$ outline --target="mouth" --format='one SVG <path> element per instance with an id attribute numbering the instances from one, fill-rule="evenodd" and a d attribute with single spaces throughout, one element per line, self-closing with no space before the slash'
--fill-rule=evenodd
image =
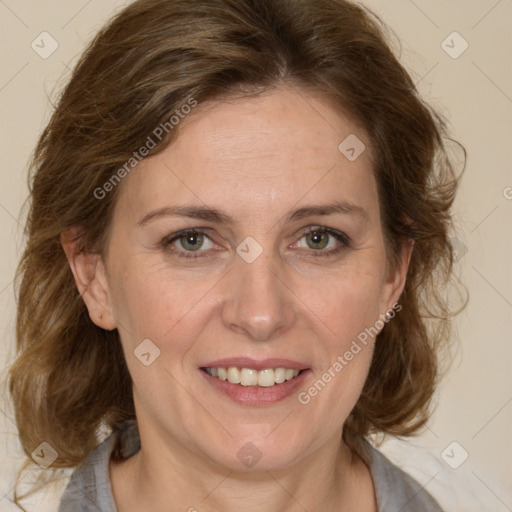
<path id="1" fill-rule="evenodd" d="M 258 361 L 248 358 L 230 358 L 210 362 L 199 368 L 206 381 L 217 395 L 227 397 L 231 400 L 241 405 L 256 406 L 268 406 L 289 398 L 293 397 L 311 373 L 311 369 L 304 364 L 286 359 L 269 359 Z"/>
<path id="2" fill-rule="evenodd" d="M 211 376 L 222 381 L 227 381 L 232 384 L 248 387 L 264 387 L 266 388 L 275 386 L 297 378 L 303 370 L 282 367 L 272 368 L 267 368 L 260 370 L 253 368 L 231 366 L 229 367 L 220 366 L 218 367 L 204 367 L 200 369 Z"/>

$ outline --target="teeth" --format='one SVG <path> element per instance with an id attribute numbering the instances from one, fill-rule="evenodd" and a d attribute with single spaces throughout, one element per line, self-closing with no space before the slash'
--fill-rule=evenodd
<path id="1" fill-rule="evenodd" d="M 255 370 L 251 369 L 243 368 L 240 373 L 241 373 L 241 377 L 240 382 L 242 386 L 256 386 L 258 383 L 258 372 Z"/>
<path id="2" fill-rule="evenodd" d="M 227 380 L 232 383 L 240 383 L 241 381 L 241 373 L 239 369 L 235 367 L 229 367 L 227 373 Z"/>
<path id="3" fill-rule="evenodd" d="M 265 369 L 258 372 L 258 385 L 261 387 L 269 387 L 274 385 L 275 383 L 275 371 L 272 369 Z"/>
<path id="4" fill-rule="evenodd" d="M 205 369 L 208 374 L 221 380 L 226 380 L 233 384 L 239 384 L 243 386 L 248 386 L 271 387 L 277 384 L 281 384 L 298 376 L 300 370 L 286 369 L 281 367 L 273 369 L 271 368 L 258 371 L 258 370 L 247 368 L 227 367 L 214 367 Z"/>
<path id="5" fill-rule="evenodd" d="M 286 378 L 285 376 L 286 374 L 286 370 L 283 368 L 278 368 L 274 370 L 275 376 L 275 383 L 281 383 L 285 382 Z"/>

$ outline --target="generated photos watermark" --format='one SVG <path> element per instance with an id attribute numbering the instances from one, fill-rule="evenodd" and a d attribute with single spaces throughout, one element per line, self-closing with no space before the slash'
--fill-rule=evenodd
<path id="1" fill-rule="evenodd" d="M 373 326 L 366 328 L 358 334 L 357 339 L 353 340 L 348 350 L 338 357 L 324 373 L 305 391 L 301 391 L 297 396 L 298 401 L 303 405 L 309 404 L 312 398 L 316 396 L 334 378 L 362 351 L 361 345 L 367 346 L 369 338 L 377 336 L 387 322 L 388 323 L 397 313 L 401 311 L 402 307 L 399 303 L 395 303 L 392 308 L 388 310 L 385 314 L 381 314 Z"/>
<path id="2" fill-rule="evenodd" d="M 146 141 L 138 150 L 133 152 L 132 157 L 128 159 L 122 167 L 121 167 L 100 187 L 95 188 L 93 194 L 96 199 L 101 200 L 105 198 L 107 194 L 113 190 L 145 157 L 149 155 L 150 151 L 156 147 L 158 143 L 178 125 L 198 104 L 197 100 L 191 98 L 171 115 L 168 121 L 162 123 L 153 130 L 152 134 L 148 136 Z"/>

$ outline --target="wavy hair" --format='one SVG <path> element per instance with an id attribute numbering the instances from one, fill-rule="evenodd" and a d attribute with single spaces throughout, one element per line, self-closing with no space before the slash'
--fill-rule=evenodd
<path id="1" fill-rule="evenodd" d="M 78 225 L 80 250 L 103 253 L 116 200 L 122 188 L 116 187 L 99 200 L 97 192 L 147 141 L 149 135 L 191 99 L 201 102 L 263 91 L 284 84 L 321 95 L 361 124 L 370 138 L 388 258 L 394 264 L 403 244 L 415 240 L 399 314 L 378 334 L 371 368 L 362 394 L 344 426 L 343 439 L 356 450 L 359 439 L 372 433 L 408 435 L 418 430 L 429 417 L 431 400 L 438 379 L 440 355 L 450 340 L 451 309 L 443 290 L 453 277 L 454 250 L 451 243 L 452 207 L 459 178 L 449 152 L 446 121 L 419 97 L 415 84 L 392 50 L 388 28 L 371 11 L 345 0 L 137 0 L 117 14 L 94 38 L 78 62 L 35 149 L 29 180 L 30 206 L 26 227 L 27 243 L 17 271 L 17 358 L 10 370 L 9 381 L 21 443 L 28 456 L 44 440 L 59 452 L 53 468 L 77 466 L 98 444 L 97 429 L 135 417 L 130 378 L 117 331 L 105 331 L 92 322 L 78 290 L 61 244 L 61 233 Z M 179 132 L 172 129 L 148 154 L 160 153 Z"/>

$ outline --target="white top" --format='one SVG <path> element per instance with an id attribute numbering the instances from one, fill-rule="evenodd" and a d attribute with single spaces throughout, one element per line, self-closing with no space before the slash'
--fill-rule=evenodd
<path id="1" fill-rule="evenodd" d="M 75 470 L 62 497 L 58 512 L 117 512 L 110 481 L 109 470 L 109 460 L 114 451 L 122 458 L 126 458 L 140 451 L 140 438 L 135 420 L 130 420 L 116 427 L 110 436 L 88 456 L 84 463 Z M 378 512 L 443 512 L 438 504 L 427 491 L 408 475 L 392 463 L 381 453 L 366 442 L 370 463 L 369 465 L 376 493 Z"/>

